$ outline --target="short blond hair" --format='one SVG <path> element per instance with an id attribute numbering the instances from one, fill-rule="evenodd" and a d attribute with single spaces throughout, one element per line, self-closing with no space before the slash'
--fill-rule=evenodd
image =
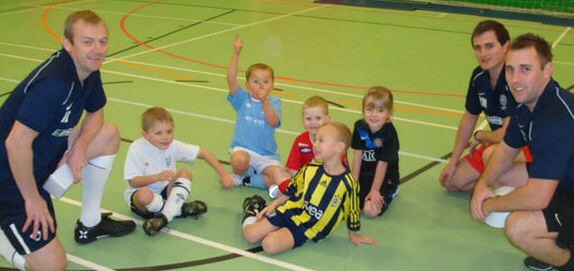
<path id="1" fill-rule="evenodd" d="M 271 78 L 274 82 L 274 70 L 269 65 L 262 63 L 258 63 L 251 65 L 246 71 L 246 80 L 249 80 L 253 71 L 258 70 L 266 70 L 270 72 L 271 74 Z"/>
<path id="2" fill-rule="evenodd" d="M 324 110 L 325 114 L 327 115 L 329 114 L 328 103 L 325 99 L 319 96 L 312 96 L 305 100 L 303 106 L 302 113 L 304 113 L 304 110 L 308 108 L 318 107 Z"/>
<path id="3" fill-rule="evenodd" d="M 323 124 L 320 128 L 320 129 L 327 128 L 332 128 L 336 131 L 336 135 L 337 139 L 338 139 L 345 144 L 345 148 L 344 152 L 346 153 L 350 147 L 352 136 L 351 130 L 344 124 L 340 122 L 328 122 L 330 123 Z"/>
<path id="4" fill-rule="evenodd" d="M 143 131 L 148 131 L 156 124 L 160 122 L 169 122 L 173 125 L 174 124 L 174 120 L 171 114 L 165 109 L 161 107 L 154 107 L 147 109 L 142 115 L 141 119 L 141 123 Z"/>
<path id="5" fill-rule="evenodd" d="M 71 13 L 66 19 L 64 25 L 64 37 L 73 43 L 74 30 L 73 27 L 75 23 L 79 21 L 83 21 L 87 23 L 93 25 L 98 25 L 101 21 L 105 23 L 101 17 L 94 12 L 90 10 L 82 10 Z M 106 27 L 107 30 L 107 24 Z"/>
<path id="6" fill-rule="evenodd" d="M 363 113 L 366 108 L 377 108 L 389 110 L 392 115 L 393 111 L 393 97 L 392 93 L 388 88 L 381 86 L 376 86 L 369 88 L 363 99 L 362 103 L 362 107 Z M 372 98 L 369 104 L 366 105 L 368 98 Z"/>

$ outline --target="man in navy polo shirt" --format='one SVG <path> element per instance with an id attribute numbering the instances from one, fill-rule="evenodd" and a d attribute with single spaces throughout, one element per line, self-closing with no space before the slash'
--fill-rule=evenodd
<path id="1" fill-rule="evenodd" d="M 19 269 L 63 270 L 67 263 L 65 251 L 56 234 L 55 214 L 50 194 L 42 188 L 50 174 L 61 164 L 66 163 L 71 169 L 74 181 L 85 180 L 81 218 L 76 222 L 75 239 L 78 243 L 88 243 L 107 236 L 120 236 L 133 231 L 136 224 L 132 221 L 113 221 L 106 215 L 101 215 L 99 209 L 105 186 L 119 145 L 119 133 L 116 127 L 104 121 L 104 107 L 106 100 L 102 85 L 99 69 L 105 58 L 108 46 L 108 30 L 104 21 L 92 11 L 85 10 L 72 13 L 66 20 L 64 37 L 62 41 L 63 49 L 58 51 L 34 70 L 15 89 L 0 109 L 0 227 L 0 252 Z M 85 109 L 86 113 L 81 125 L 77 126 Z"/>
<path id="2" fill-rule="evenodd" d="M 506 234 L 511 242 L 530 256 L 524 262 L 531 270 L 551 270 L 552 266 L 565 270 L 574 270 L 574 262 L 572 258 L 572 242 L 566 235 L 574 231 L 574 96 L 563 89 L 551 78 L 553 70 L 551 47 L 545 40 L 535 34 L 525 34 L 515 39 L 512 43 L 506 58 L 505 68 L 507 81 L 515 99 L 519 104 L 512 115 L 502 143 L 495 150 L 485 172 L 475 186 L 471 204 L 472 215 L 475 219 L 482 220 L 493 211 L 507 211 L 511 212 L 506 222 Z M 490 188 L 500 185 L 497 178 L 512 165 L 513 159 L 523 146 L 529 146 L 533 157 L 532 163 L 528 164 L 528 180 L 525 185 L 504 196 L 495 197 Z"/>
<path id="3" fill-rule="evenodd" d="M 466 96 L 465 111 L 460 121 L 451 157 L 448 163 L 442 171 L 439 178 L 441 185 L 450 191 L 470 191 L 484 170 L 486 164 L 485 159 L 497 143 L 501 141 L 508 122 L 510 112 L 515 108 L 516 103 L 507 87 L 504 72 L 504 59 L 510 43 L 510 37 L 506 27 L 497 21 L 489 20 L 478 22 L 471 36 L 471 43 L 477 60 L 480 64 L 473 71 Z M 526 180 L 527 176 L 524 164 L 518 164 L 506 173 L 504 177 L 508 185 L 519 186 Z M 482 112 L 486 115 L 490 130 L 480 130 L 472 133 Z M 461 160 L 460 158 L 469 144 L 471 139 L 470 153 Z"/>

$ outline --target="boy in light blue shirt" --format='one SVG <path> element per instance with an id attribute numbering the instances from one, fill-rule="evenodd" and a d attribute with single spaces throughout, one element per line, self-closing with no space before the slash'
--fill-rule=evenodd
<path id="1" fill-rule="evenodd" d="M 279 98 L 270 95 L 274 85 L 274 73 L 272 68 L 265 64 L 260 63 L 251 65 L 246 72 L 246 87 L 248 91 L 241 88 L 237 79 L 239 56 L 244 42 L 237 36 L 233 45 L 233 53 L 227 76 L 229 91 L 227 98 L 237 113 L 237 120 L 231 147 L 231 162 L 236 186 L 251 186 L 265 189 L 268 188 L 270 197 L 275 198 L 280 194 L 277 184 L 290 177 L 286 170 L 281 165 L 275 137 L 275 129 L 281 126 L 281 103 Z"/>

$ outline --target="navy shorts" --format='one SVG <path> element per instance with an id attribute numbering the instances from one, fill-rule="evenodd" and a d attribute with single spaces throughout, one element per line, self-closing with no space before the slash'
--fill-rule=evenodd
<path id="1" fill-rule="evenodd" d="M 382 186 L 381 185 L 380 193 L 384 198 L 384 202 L 383 207 L 378 215 L 378 216 L 382 216 L 385 211 L 389 208 L 393 200 L 398 194 L 399 181 L 398 176 L 385 176 L 385 179 Z M 372 178 L 369 177 L 365 177 L 360 180 L 360 189 L 359 193 L 360 209 L 363 210 L 365 201 L 365 199 L 370 191 L 372 184 Z"/>
<path id="2" fill-rule="evenodd" d="M 299 247 L 305 243 L 307 239 L 305 235 L 303 230 L 286 217 L 286 215 L 277 211 L 271 215 L 266 215 L 266 217 L 271 224 L 277 227 L 282 228 L 287 228 L 291 233 L 294 239 L 294 244 L 293 248 Z"/>
<path id="3" fill-rule="evenodd" d="M 548 231 L 551 232 L 559 232 L 565 230 L 574 230 L 574 192 L 566 192 L 556 191 L 551 201 L 547 207 L 542 211 L 544 215 Z"/>
<path id="4" fill-rule="evenodd" d="M 141 217 L 145 219 L 147 219 L 159 216 L 161 212 L 162 209 L 163 211 L 163 205 L 162 208 L 159 212 L 154 213 L 148 212 L 144 212 L 138 209 L 137 208 L 133 203 L 133 198 L 137 190 L 131 194 L 130 199 L 130 206 L 132 211 Z M 162 190 L 161 194 L 160 194 L 163 200 L 163 204 L 165 207 L 165 202 L 167 198 L 167 194 L 168 186 L 167 186 Z"/>
<path id="5" fill-rule="evenodd" d="M 13 191 L 7 191 L 11 188 L 2 188 L 2 193 L 0 193 L 0 227 L 18 253 L 22 255 L 26 255 L 36 251 L 42 248 L 51 242 L 56 236 L 56 231 L 52 232 L 49 232 L 47 240 L 44 240 L 42 235 L 41 228 L 37 238 L 32 238 L 33 225 L 29 226 L 27 231 L 23 232 L 22 229 L 25 223 L 27 217 L 26 214 L 24 201 L 21 196 L 19 190 Z M 50 214 L 54 222 L 54 227 L 57 228 L 57 224 L 55 218 L 55 213 L 50 195 L 40 187 L 39 189 L 40 194 L 46 203 Z"/>

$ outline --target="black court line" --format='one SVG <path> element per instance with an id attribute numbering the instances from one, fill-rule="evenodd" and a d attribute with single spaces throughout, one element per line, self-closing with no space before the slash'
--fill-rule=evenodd
<path id="1" fill-rule="evenodd" d="M 133 83 L 133 81 L 129 80 L 125 80 L 127 81 L 114 81 L 102 82 L 103 85 L 108 84 L 118 84 L 129 83 Z"/>
<path id="2" fill-rule="evenodd" d="M 7 92 L 0 94 L 0 97 L 3 97 L 8 95 L 12 93 L 14 91 L 11 91 Z"/>
<path id="3" fill-rule="evenodd" d="M 227 15 L 236 11 L 233 9 L 228 11 L 206 19 L 204 20 L 199 21 L 187 26 L 182 27 L 178 29 L 159 36 L 155 38 L 144 41 L 144 43 L 148 44 L 154 41 L 156 41 L 163 38 L 176 33 L 204 23 L 205 22 Z M 137 44 L 113 53 L 108 55 L 108 57 L 111 57 L 120 54 L 138 47 L 142 46 L 141 44 Z"/>
<path id="4" fill-rule="evenodd" d="M 275 87 L 272 89 L 276 91 L 282 92 L 285 90 L 281 88 L 277 88 Z"/>
<path id="5" fill-rule="evenodd" d="M 570 91 L 574 89 L 574 84 L 569 87 L 565 89 L 568 91 Z"/>
<path id="6" fill-rule="evenodd" d="M 229 260 L 243 256 L 235 253 L 228 254 L 209 258 L 185 262 L 154 266 L 144 267 L 140 267 L 120 269 L 114 269 L 120 271 L 153 271 L 164 270 L 177 269 L 187 267 L 197 266 L 219 262 Z M 257 253 L 262 251 L 262 246 L 252 248 L 245 250 L 253 253 Z"/>
<path id="7" fill-rule="evenodd" d="M 228 254 L 209 258 L 197 260 L 177 263 L 161 265 L 142 267 L 137 267 L 118 269 L 113 269 L 120 271 L 153 271 L 166 270 L 177 269 L 186 267 L 199 266 L 207 264 L 210 264 L 227 260 L 229 260 L 243 256 L 235 253 Z M 261 246 L 247 249 L 248 252 L 257 253 L 263 250 Z M 12 268 L 0 267 L 0 271 L 13 271 L 19 269 Z M 84 271 L 84 269 L 78 269 L 76 270 L 68 270 L 71 271 Z"/>
<path id="8" fill-rule="evenodd" d="M 437 32 L 455 33 L 456 34 L 470 35 L 470 32 L 458 31 L 441 29 L 424 27 L 404 25 L 388 23 L 384 23 L 371 21 L 349 19 L 326 17 L 322 16 L 304 15 L 300 14 L 296 14 L 291 17 L 297 17 L 313 19 L 325 20 L 343 22 L 363 24 L 372 25 L 378 25 L 395 27 L 411 29 L 416 29 Z M 256 10 L 244 9 L 235 9 L 235 11 L 248 12 L 267 14 L 276 15 L 286 15 L 287 13 L 276 12 Z M 187 7 L 211 8 L 224 9 L 220 7 L 200 5 L 183 4 L 165 3 L 155 3 L 158 5 L 175 5 Z M 149 1 L 128 1 L 131 2 L 135 2 L 150 3 Z"/>
<path id="9" fill-rule="evenodd" d="M 122 136 L 121 141 L 127 143 L 131 143 L 129 144 L 133 143 L 134 140 L 129 139 L 125 138 L 124 139 Z M 222 160 L 218 160 L 220 159 L 217 160 L 222 164 L 229 165 L 231 165 L 230 162 Z"/>
<path id="10" fill-rule="evenodd" d="M 346 107 L 338 103 L 328 100 L 326 100 L 328 104 L 334 105 L 335 106 L 339 108 L 344 108 Z"/>
<path id="11" fill-rule="evenodd" d="M 188 83 L 186 82 L 193 83 L 209 83 L 209 81 L 207 80 L 175 80 L 175 82 L 184 82 Z"/>
<path id="12" fill-rule="evenodd" d="M 400 184 L 406 183 L 408 181 L 423 173 L 437 165 L 442 162 L 437 161 L 433 161 L 416 170 L 412 172 L 408 175 L 400 179 Z M 443 159 L 447 159 L 451 157 L 452 153 L 453 152 L 450 152 L 439 158 Z"/>

